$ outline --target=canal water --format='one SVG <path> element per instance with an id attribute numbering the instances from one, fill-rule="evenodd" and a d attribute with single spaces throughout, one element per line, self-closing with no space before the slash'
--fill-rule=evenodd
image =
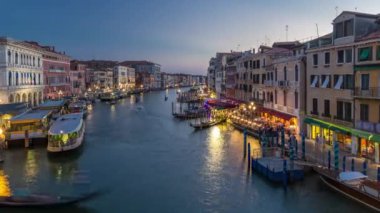
<path id="1" fill-rule="evenodd" d="M 86 171 L 91 180 L 91 189 L 108 189 L 103 195 L 80 205 L 54 209 L 18 209 L 0 208 L 0 212 L 26 212 L 31 213 L 56 212 L 85 213 L 102 212 L 302 212 L 367 212 L 367 209 L 330 190 L 320 182 L 317 175 L 310 173 L 303 182 L 290 185 L 286 191 L 280 186 L 272 184 L 256 174 L 248 174 L 247 164 L 243 157 L 243 138 L 242 133 L 227 125 L 221 125 L 199 131 L 195 131 L 189 126 L 189 122 L 176 120 L 171 115 L 171 102 L 175 100 L 175 90 L 152 92 L 141 95 L 140 102 L 135 104 L 133 97 L 119 101 L 116 105 L 112 106 L 105 103 L 96 103 L 86 120 L 85 144 L 81 152 L 58 157 L 48 156 L 44 147 L 36 147 L 32 149 L 17 149 L 7 150 L 4 163 L 0 167 L 0 193 L 5 190 L 6 178 L 13 192 L 26 188 L 33 192 L 48 193 L 70 193 L 76 190 L 69 184 L 75 170 Z M 258 143 L 252 138 L 247 139 L 258 149 Z M 165 93 L 170 98 L 164 102 Z"/>

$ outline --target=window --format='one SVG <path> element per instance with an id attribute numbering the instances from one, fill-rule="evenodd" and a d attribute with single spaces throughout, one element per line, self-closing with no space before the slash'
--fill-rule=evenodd
<path id="1" fill-rule="evenodd" d="M 349 121 L 351 121 L 351 103 L 347 102 L 345 102 L 344 105 L 344 112 L 345 110 L 344 114 L 345 114 L 344 120 Z"/>
<path id="2" fill-rule="evenodd" d="M 352 49 L 346 49 L 345 52 L 345 63 L 351 63 L 352 61 Z"/>
<path id="3" fill-rule="evenodd" d="M 312 102 L 313 106 L 312 104 L 312 110 L 311 114 L 319 115 L 318 114 L 318 99 L 314 98 L 313 97 Z"/>
<path id="4" fill-rule="evenodd" d="M 266 63 L 265 59 L 263 59 L 263 65 L 265 68 Z"/>
<path id="5" fill-rule="evenodd" d="M 337 55 L 337 63 L 339 64 L 344 63 L 344 50 L 339 50 L 337 53 L 338 57 Z"/>
<path id="6" fill-rule="evenodd" d="M 319 87 L 319 76 L 317 75 L 312 75 L 311 76 L 310 75 L 311 79 L 310 83 L 311 81 L 311 87 Z"/>
<path id="7" fill-rule="evenodd" d="M 358 57 L 359 61 L 368 61 L 372 60 L 372 47 L 363 47 L 365 48 L 360 48 L 358 52 Z"/>
<path id="8" fill-rule="evenodd" d="M 18 53 L 16 51 L 15 56 L 15 64 L 18 64 Z"/>
<path id="9" fill-rule="evenodd" d="M 8 86 L 11 86 L 12 84 L 12 73 L 10 72 L 8 72 Z"/>
<path id="10" fill-rule="evenodd" d="M 316 66 L 318 65 L 318 54 L 314 54 L 313 57 L 313 65 Z"/>
<path id="11" fill-rule="evenodd" d="M 8 63 L 11 63 L 11 52 L 12 51 L 8 50 Z"/>
<path id="12" fill-rule="evenodd" d="M 330 100 L 324 100 L 324 116 L 326 117 L 330 117 Z"/>
<path id="13" fill-rule="evenodd" d="M 341 22 L 336 24 L 335 25 L 335 38 L 339 38 L 344 36 L 344 33 L 343 22 Z"/>
<path id="14" fill-rule="evenodd" d="M 376 49 L 376 60 L 380 60 L 380 46 L 377 46 Z"/>
<path id="15" fill-rule="evenodd" d="M 361 74 L 361 90 L 369 90 L 369 74 Z"/>
<path id="16" fill-rule="evenodd" d="M 287 95 L 286 91 L 283 91 L 283 95 L 284 101 L 283 99 L 284 103 L 283 101 L 285 107 L 286 105 L 287 107 Z"/>
<path id="17" fill-rule="evenodd" d="M 284 79 L 286 82 L 287 78 L 287 68 L 288 67 L 284 66 Z"/>
<path id="18" fill-rule="evenodd" d="M 347 74 L 349 75 L 344 75 L 343 80 L 344 78 L 343 83 L 343 89 L 353 89 L 354 79 L 353 80 L 353 75 Z"/>
<path id="19" fill-rule="evenodd" d="M 330 63 L 330 52 L 325 52 L 324 57 L 325 55 L 325 65 L 329 65 Z"/>
<path id="20" fill-rule="evenodd" d="M 330 76 L 328 75 L 322 75 L 321 78 L 321 84 L 322 82 L 321 88 L 329 88 L 331 87 L 330 80 Z"/>
<path id="21" fill-rule="evenodd" d="M 298 109 L 298 92 L 296 92 L 294 93 L 295 97 L 295 109 Z"/>
<path id="22" fill-rule="evenodd" d="M 352 36 L 353 34 L 353 19 L 349 20 L 348 20 L 344 22 L 344 36 Z"/>
<path id="23" fill-rule="evenodd" d="M 260 60 L 257 60 L 257 67 L 259 70 L 260 66 Z"/>
<path id="24" fill-rule="evenodd" d="M 298 69 L 298 65 L 295 65 L 295 81 L 298 81 L 299 76 Z"/>
<path id="25" fill-rule="evenodd" d="M 40 58 L 38 58 L 38 67 L 40 67 Z"/>
<path id="26" fill-rule="evenodd" d="M 275 104 L 277 104 L 277 90 L 275 90 Z"/>
<path id="27" fill-rule="evenodd" d="M 368 104 L 360 104 L 360 120 L 363 121 L 368 121 L 369 119 L 369 108 Z"/>
<path id="28" fill-rule="evenodd" d="M 337 101 L 337 113 L 336 118 L 342 120 L 343 118 L 343 102 L 341 101 Z"/>
<path id="29" fill-rule="evenodd" d="M 277 81 L 277 76 L 278 72 L 277 74 L 277 68 L 275 68 L 275 81 Z"/>

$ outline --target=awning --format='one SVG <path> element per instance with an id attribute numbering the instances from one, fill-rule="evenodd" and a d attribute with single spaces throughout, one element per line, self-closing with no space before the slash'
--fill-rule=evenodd
<path id="1" fill-rule="evenodd" d="M 365 71 L 380 70 L 380 64 L 372 64 L 370 65 L 356 65 L 354 68 L 355 71 Z"/>
<path id="2" fill-rule="evenodd" d="M 274 116 L 285 120 L 289 120 L 296 117 L 296 116 L 281 112 L 277 111 L 273 109 L 270 109 L 262 107 L 261 109 L 260 107 L 260 112 L 267 113 L 271 115 L 272 116 Z"/>
<path id="3" fill-rule="evenodd" d="M 305 123 L 319 126 L 323 128 L 331 130 L 337 132 L 362 138 L 375 142 L 380 143 L 380 135 L 372 133 L 367 132 L 365 131 L 347 127 L 342 126 L 334 124 L 328 122 L 313 118 L 305 118 L 304 121 Z"/>

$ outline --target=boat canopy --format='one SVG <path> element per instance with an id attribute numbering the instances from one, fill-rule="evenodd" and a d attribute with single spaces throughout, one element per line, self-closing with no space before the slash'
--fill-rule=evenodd
<path id="1" fill-rule="evenodd" d="M 65 103 L 65 101 L 63 100 L 50 100 L 46 101 L 38 106 L 36 107 L 39 109 L 58 109 L 63 107 Z"/>
<path id="2" fill-rule="evenodd" d="M 50 110 L 31 110 L 16 116 L 10 119 L 10 121 L 12 124 L 17 123 L 23 123 L 39 121 L 45 118 L 50 115 L 52 111 Z"/>
<path id="3" fill-rule="evenodd" d="M 341 172 L 339 175 L 339 179 L 342 181 L 352 181 L 366 178 L 369 177 L 360 172 L 354 171 L 350 171 L 348 172 Z"/>
<path id="4" fill-rule="evenodd" d="M 55 135 L 66 134 L 79 131 L 82 125 L 83 119 L 82 121 L 83 115 L 82 113 L 70 113 L 72 114 L 67 114 L 60 117 L 56 120 L 50 128 L 49 131 L 49 135 Z"/>

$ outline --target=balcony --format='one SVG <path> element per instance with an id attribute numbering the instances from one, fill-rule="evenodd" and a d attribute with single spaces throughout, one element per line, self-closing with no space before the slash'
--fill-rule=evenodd
<path id="1" fill-rule="evenodd" d="M 299 86 L 299 81 L 295 81 L 283 80 L 279 80 L 281 81 L 277 81 L 273 82 L 273 86 L 275 86 L 281 89 L 298 88 Z"/>
<path id="2" fill-rule="evenodd" d="M 264 102 L 264 107 L 270 109 L 274 109 L 274 105 L 273 102 Z"/>
<path id="3" fill-rule="evenodd" d="M 355 128 L 366 131 L 376 133 L 380 133 L 380 123 L 374 123 L 366 121 L 362 121 L 358 120 L 355 123 Z"/>
<path id="4" fill-rule="evenodd" d="M 275 109 L 275 110 L 289 114 L 296 115 L 296 117 L 299 113 L 299 109 L 294 108 L 289 106 L 285 106 L 277 104 L 274 104 L 273 109 Z"/>
<path id="5" fill-rule="evenodd" d="M 264 85 L 269 87 L 274 86 L 274 81 L 270 80 L 265 80 L 264 83 Z"/>
<path id="6" fill-rule="evenodd" d="M 380 87 L 371 87 L 367 89 L 369 90 L 363 90 L 362 88 L 358 87 L 356 87 L 354 91 L 354 96 L 358 98 L 367 98 L 376 99 L 380 99 Z"/>

